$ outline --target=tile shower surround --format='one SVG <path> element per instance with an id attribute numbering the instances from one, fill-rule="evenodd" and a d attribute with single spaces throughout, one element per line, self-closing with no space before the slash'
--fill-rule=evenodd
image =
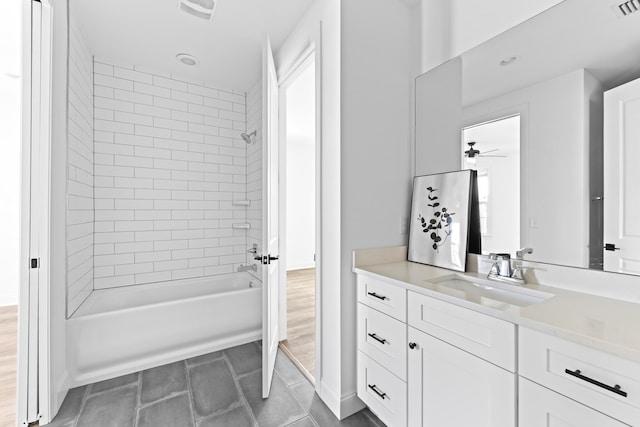
<path id="1" fill-rule="evenodd" d="M 93 253 L 94 238 L 93 231 L 94 212 L 93 207 L 94 186 L 93 165 L 93 127 L 94 123 L 93 112 L 93 59 L 89 49 L 85 43 L 82 31 L 76 24 L 73 8 L 70 10 L 69 43 L 68 122 L 67 177 L 68 196 L 67 201 L 67 276 L 68 280 L 67 305 L 69 314 L 76 310 L 92 291 L 94 286 Z"/>
<path id="2" fill-rule="evenodd" d="M 238 265 L 247 261 L 247 230 L 231 228 L 233 224 L 247 222 L 247 206 L 234 206 L 232 200 L 247 199 L 247 145 L 239 136 L 247 127 L 245 93 L 222 90 L 202 82 L 183 79 L 173 75 L 150 72 L 143 68 L 94 58 L 94 191 L 95 201 L 94 288 L 98 289 L 229 273 L 235 271 Z"/>
<path id="3" fill-rule="evenodd" d="M 56 427 L 108 427 L 116 425 L 124 427 L 214 427 L 231 427 L 257 426 L 264 427 L 291 426 L 318 426 L 322 427 L 339 426 L 362 427 L 367 426 L 385 426 L 366 409 L 342 421 L 337 420 L 328 408 L 315 393 L 313 387 L 285 355 L 279 351 L 276 363 L 270 397 L 264 401 L 261 396 L 261 346 L 256 342 L 150 369 L 140 372 L 70 390 L 58 414 L 49 426 Z"/>

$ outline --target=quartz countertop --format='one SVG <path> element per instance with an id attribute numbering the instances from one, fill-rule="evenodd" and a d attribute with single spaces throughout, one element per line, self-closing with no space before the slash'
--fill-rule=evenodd
<path id="1" fill-rule="evenodd" d="M 469 279 L 487 277 L 478 273 L 459 273 L 449 270 L 407 261 L 396 261 L 365 265 L 357 265 L 353 268 L 355 273 L 390 282 L 414 292 L 422 294 L 517 324 L 581 344 L 640 363 L 640 304 L 553 287 L 534 284 L 525 285 L 526 288 L 553 294 L 549 299 L 523 307 L 513 306 L 500 309 L 466 298 L 463 292 L 456 296 L 444 292 L 437 282 L 453 275 L 462 275 Z"/>

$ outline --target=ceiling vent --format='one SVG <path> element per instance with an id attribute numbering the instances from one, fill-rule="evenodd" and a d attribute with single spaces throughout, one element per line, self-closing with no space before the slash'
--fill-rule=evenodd
<path id="1" fill-rule="evenodd" d="M 179 9 L 186 13 L 199 18 L 206 20 L 211 20 L 215 12 L 216 0 L 178 0 L 178 5 Z"/>
<path id="2" fill-rule="evenodd" d="M 640 0 L 630 0 L 612 5 L 612 9 L 616 15 L 620 18 L 625 17 L 640 11 Z"/>

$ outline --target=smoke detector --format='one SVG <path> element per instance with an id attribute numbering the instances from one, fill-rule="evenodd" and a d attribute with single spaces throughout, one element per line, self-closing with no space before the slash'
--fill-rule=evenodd
<path id="1" fill-rule="evenodd" d="M 211 20 L 214 14 L 216 4 L 216 0 L 178 0 L 178 8 L 184 12 L 193 16 L 206 20 Z"/>
<path id="2" fill-rule="evenodd" d="M 629 0 L 621 2 L 612 5 L 611 8 L 616 16 L 619 18 L 625 17 L 636 13 L 640 11 L 640 0 Z"/>

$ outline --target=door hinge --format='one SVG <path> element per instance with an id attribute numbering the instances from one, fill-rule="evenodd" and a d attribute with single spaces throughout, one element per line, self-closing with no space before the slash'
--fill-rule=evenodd
<path id="1" fill-rule="evenodd" d="M 31 258 L 30 261 L 30 265 L 32 269 L 35 269 L 40 267 L 40 265 L 39 258 Z"/>

